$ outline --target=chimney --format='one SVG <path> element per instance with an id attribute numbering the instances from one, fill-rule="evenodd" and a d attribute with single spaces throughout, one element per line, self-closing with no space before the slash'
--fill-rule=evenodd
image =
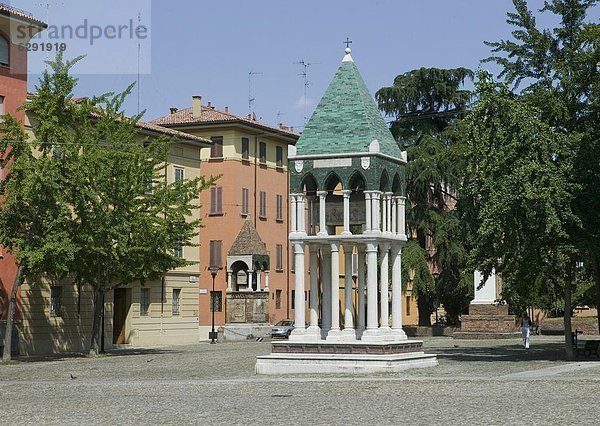
<path id="1" fill-rule="evenodd" d="M 207 107 L 212 109 L 212 105 L 211 101 L 208 101 L 207 106 Z"/>
<path id="2" fill-rule="evenodd" d="M 225 106 L 225 110 L 224 108 L 225 113 L 229 113 L 229 109 L 228 106 Z"/>
<path id="3" fill-rule="evenodd" d="M 201 107 L 202 97 L 197 95 L 193 96 L 192 111 L 192 117 L 195 118 L 200 118 L 201 116 Z"/>
<path id="4" fill-rule="evenodd" d="M 294 132 L 294 127 L 291 127 L 290 130 L 292 132 Z"/>
<path id="5" fill-rule="evenodd" d="M 175 107 L 171 107 L 170 110 L 171 115 L 175 114 L 178 110 L 179 109 Z"/>
<path id="6" fill-rule="evenodd" d="M 252 119 L 253 121 L 257 121 L 256 116 L 256 115 L 253 111 L 252 114 Z"/>

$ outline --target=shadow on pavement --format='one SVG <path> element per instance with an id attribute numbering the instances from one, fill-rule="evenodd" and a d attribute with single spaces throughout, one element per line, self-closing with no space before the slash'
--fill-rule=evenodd
<path id="1" fill-rule="evenodd" d="M 435 352 L 439 358 L 446 358 L 458 361 L 485 361 L 492 362 L 505 361 L 509 362 L 530 361 L 558 361 L 565 360 L 565 354 L 564 343 L 554 342 L 532 344 L 528 350 L 521 345 L 510 344 L 505 346 L 484 346 L 474 347 L 455 345 L 451 348 L 432 348 L 427 352 Z M 594 361 L 600 361 L 600 358 L 596 356 L 586 357 L 580 355 L 576 360 L 577 362 Z"/>

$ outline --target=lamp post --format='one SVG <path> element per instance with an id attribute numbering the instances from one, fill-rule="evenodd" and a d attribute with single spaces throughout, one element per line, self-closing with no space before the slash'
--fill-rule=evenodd
<path id="1" fill-rule="evenodd" d="M 211 331 L 209 334 L 209 338 L 211 339 L 210 344 L 216 344 L 217 333 L 215 331 L 215 279 L 217 274 L 218 268 L 214 267 L 210 267 L 210 271 L 212 278 L 212 282 L 211 305 Z"/>

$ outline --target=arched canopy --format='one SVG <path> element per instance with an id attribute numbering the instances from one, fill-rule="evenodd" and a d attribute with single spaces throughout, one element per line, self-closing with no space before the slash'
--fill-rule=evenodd
<path id="1" fill-rule="evenodd" d="M 363 175 L 358 171 L 354 171 L 350 177 L 348 183 L 348 189 L 349 189 L 354 192 L 361 192 L 365 190 L 366 186 L 366 181 Z"/>
<path id="2" fill-rule="evenodd" d="M 398 173 L 395 173 L 393 178 L 392 185 L 392 192 L 396 195 L 401 195 L 402 186 L 401 183 L 400 177 Z"/>
<path id="3" fill-rule="evenodd" d="M 338 185 L 342 186 L 342 181 L 338 175 L 334 172 L 332 170 L 327 176 L 325 180 L 325 187 L 324 189 L 331 193 L 337 189 Z"/>
<path id="4" fill-rule="evenodd" d="M 387 192 L 389 192 L 391 188 L 390 187 L 390 181 L 389 176 L 387 170 L 383 169 L 380 180 L 380 191 Z"/>
<path id="5" fill-rule="evenodd" d="M 250 268 L 249 267 L 243 260 L 236 260 L 231 266 L 231 270 L 232 272 L 237 274 L 240 271 L 246 271 Z"/>
<path id="6" fill-rule="evenodd" d="M 308 195 L 315 195 L 318 190 L 318 185 L 316 180 L 312 174 L 311 173 L 307 173 L 304 177 L 302 181 L 301 185 L 303 192 L 307 194 Z"/>

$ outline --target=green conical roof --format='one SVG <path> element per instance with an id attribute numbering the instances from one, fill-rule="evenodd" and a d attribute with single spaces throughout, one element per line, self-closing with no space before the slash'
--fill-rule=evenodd
<path id="1" fill-rule="evenodd" d="M 304 129 L 296 145 L 297 155 L 338 154 L 356 152 L 368 152 L 370 143 L 374 140 L 379 141 L 380 152 L 397 158 L 401 155 L 398 146 L 381 115 L 373 98 L 370 94 L 358 70 L 351 57 L 349 49 L 333 79 Z"/>

